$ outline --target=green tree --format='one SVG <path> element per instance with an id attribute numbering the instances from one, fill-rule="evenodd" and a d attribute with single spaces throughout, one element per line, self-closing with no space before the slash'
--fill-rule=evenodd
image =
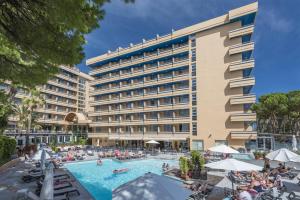
<path id="1" fill-rule="evenodd" d="M 45 103 L 45 101 L 42 96 L 41 97 L 40 91 L 33 89 L 35 90 L 30 90 L 29 95 L 29 96 L 23 99 L 21 104 L 14 107 L 14 112 L 17 117 L 18 117 L 18 122 L 17 124 L 20 130 L 26 130 L 26 146 L 30 145 L 29 144 L 29 135 L 32 129 L 38 129 L 41 127 L 38 123 L 37 120 L 39 116 L 38 115 L 34 110 L 41 106 Z"/>
<path id="2" fill-rule="evenodd" d="M 258 126 L 261 131 L 264 132 L 268 131 L 269 132 L 275 133 L 280 130 L 279 129 L 282 121 L 287 114 L 288 112 L 288 103 L 289 101 L 287 95 L 282 93 L 274 93 L 270 94 L 264 95 L 260 97 L 258 103 L 252 105 L 251 109 L 256 112 L 258 120 Z"/>
<path id="3" fill-rule="evenodd" d="M 299 135 L 300 125 L 300 91 L 292 91 L 288 93 L 287 92 L 288 102 L 288 110 L 287 121 L 288 131 L 292 133 L 297 133 L 297 135 Z"/>
<path id="4" fill-rule="evenodd" d="M 33 87 L 39 84 L 44 84 L 50 76 L 57 72 L 59 65 L 65 65 L 72 66 L 81 62 L 84 57 L 83 46 L 86 42 L 84 35 L 99 27 L 99 20 L 103 20 L 104 14 L 103 5 L 110 0 L 34 0 L 22 0 L 18 1 L 4 0 L 0 0 L 0 82 L 8 81 L 30 87 Z M 131 0 L 127 0 L 124 2 L 132 2 Z"/>
<path id="5" fill-rule="evenodd" d="M 9 92 L 8 92 L 4 90 L 0 90 L 0 135 L 2 135 L 8 124 L 8 119 L 11 114 L 13 114 L 13 97 L 15 96 L 16 90 L 14 86 L 11 86 Z"/>

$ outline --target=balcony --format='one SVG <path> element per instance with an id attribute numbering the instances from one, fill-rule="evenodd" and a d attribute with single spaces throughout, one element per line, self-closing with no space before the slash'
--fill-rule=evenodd
<path id="1" fill-rule="evenodd" d="M 253 140 L 257 139 L 257 132 L 255 131 L 231 131 L 231 133 L 230 134 L 232 139 L 238 139 Z"/>
<path id="2" fill-rule="evenodd" d="M 94 85 L 106 83 L 122 79 L 132 78 L 137 77 L 143 75 L 152 74 L 152 73 L 168 69 L 169 71 L 169 69 L 181 67 L 189 64 L 189 60 L 188 59 L 184 59 L 173 63 L 172 62 L 167 64 L 160 64 L 160 65 L 156 67 L 146 68 L 143 70 L 137 70 L 125 75 L 119 76 L 112 76 L 108 78 L 96 80 L 91 83 L 91 86 L 96 86 Z"/>
<path id="3" fill-rule="evenodd" d="M 189 74 L 182 74 L 182 75 L 174 77 L 170 76 L 171 77 L 165 77 L 157 79 L 145 81 L 144 83 L 136 84 L 130 84 L 122 86 L 121 87 L 117 86 L 116 87 L 99 90 L 90 91 L 90 95 L 93 96 L 101 94 L 105 94 L 114 92 L 127 91 L 125 90 L 137 89 L 142 87 L 146 87 L 151 86 L 164 84 L 168 83 L 181 81 L 188 80 L 189 78 Z"/>
<path id="4" fill-rule="evenodd" d="M 229 51 L 229 55 L 231 55 L 244 52 L 254 50 L 254 42 L 246 42 L 248 43 L 233 45 L 234 46 L 230 46 Z"/>
<path id="5" fill-rule="evenodd" d="M 188 44 L 183 46 L 179 47 L 172 50 L 166 51 L 159 53 L 156 55 L 145 57 L 134 59 L 125 63 L 122 63 L 108 66 L 108 67 L 101 68 L 92 70 L 90 73 L 91 76 L 95 75 L 99 73 L 102 73 L 126 67 L 140 63 L 149 61 L 165 57 L 185 52 L 189 50 Z"/>
<path id="6" fill-rule="evenodd" d="M 229 71 L 231 72 L 234 71 L 247 69 L 252 68 L 254 68 L 255 63 L 254 59 L 249 59 L 251 60 L 244 61 L 234 62 L 230 63 L 229 67 Z"/>
<path id="7" fill-rule="evenodd" d="M 125 97 L 118 99 L 110 99 L 99 101 L 90 101 L 90 106 L 102 105 L 106 105 L 115 103 L 119 103 L 131 101 L 144 100 L 149 99 L 166 97 L 171 96 L 175 96 L 188 94 L 190 93 L 189 88 L 181 88 L 183 89 L 179 89 L 172 91 L 173 90 L 167 91 L 162 91 L 156 94 L 148 94 L 135 96 L 129 97 Z"/>
<path id="8" fill-rule="evenodd" d="M 54 95 L 63 97 L 75 100 L 77 100 L 77 96 L 75 95 L 71 95 L 66 93 L 62 93 L 55 90 L 46 89 L 42 88 L 41 91 L 42 92 L 48 94 L 52 94 Z"/>
<path id="9" fill-rule="evenodd" d="M 96 138 L 103 137 L 107 137 L 110 135 L 107 133 L 101 133 L 103 132 L 99 133 L 101 132 L 97 133 L 99 132 L 95 133 L 90 133 L 89 131 L 88 136 L 88 138 Z"/>
<path id="10" fill-rule="evenodd" d="M 189 136 L 189 132 L 178 132 L 180 133 L 164 132 L 160 133 L 154 132 L 144 132 L 146 133 L 140 132 L 134 132 L 132 133 L 110 133 L 109 135 L 109 139 L 118 140 L 156 140 L 161 141 L 180 140 L 186 140 Z"/>
<path id="11" fill-rule="evenodd" d="M 235 114 L 232 114 L 230 117 L 231 121 L 234 122 L 247 122 L 256 121 L 256 113 L 239 113 Z"/>
<path id="12" fill-rule="evenodd" d="M 72 78 L 63 74 L 56 74 L 55 76 L 64 80 L 67 80 L 71 82 L 75 83 L 79 82 L 77 80 L 77 78 Z"/>
<path id="13" fill-rule="evenodd" d="M 189 103 L 180 103 L 172 105 L 173 104 L 168 105 L 164 105 L 149 107 L 142 107 L 124 108 L 119 110 L 115 110 L 107 111 L 109 110 L 101 111 L 91 112 L 90 111 L 89 116 L 103 116 L 107 115 L 126 114 L 134 113 L 145 112 L 162 111 L 171 110 L 184 109 L 188 109 L 189 107 Z"/>
<path id="14" fill-rule="evenodd" d="M 254 77 L 251 77 L 247 78 L 242 78 L 238 79 L 230 80 L 229 84 L 230 88 L 235 88 L 242 87 L 251 86 L 255 85 L 255 79 Z"/>
<path id="15" fill-rule="evenodd" d="M 232 105 L 247 104 L 252 104 L 256 102 L 256 96 L 254 95 L 245 95 L 243 96 L 239 96 L 231 97 L 230 100 L 230 104 Z"/>
<path id="16" fill-rule="evenodd" d="M 141 125 L 148 125 L 167 124 L 175 124 L 188 123 L 190 122 L 190 118 L 188 117 L 183 117 L 181 118 L 171 118 L 165 119 L 167 118 L 153 119 L 144 119 L 146 120 L 138 119 L 131 120 L 113 121 L 109 122 L 105 121 L 93 122 L 89 125 L 92 127 L 101 127 L 114 126 Z"/>
<path id="17" fill-rule="evenodd" d="M 229 32 L 229 38 L 231 39 L 237 37 L 244 36 L 242 35 L 252 34 L 254 31 L 254 25 L 248 25 L 250 26 L 246 26 L 238 29 L 233 30 Z"/>
<path id="18" fill-rule="evenodd" d="M 51 103 L 51 104 L 63 106 L 68 107 L 77 108 L 77 105 L 75 104 L 73 104 L 65 102 L 59 101 L 52 99 L 46 99 L 46 103 Z"/>
<path id="19" fill-rule="evenodd" d="M 50 79 L 47 83 L 55 86 L 63 88 L 77 92 L 77 88 L 75 87 L 69 86 L 66 84 L 59 83 L 55 81 L 51 80 Z"/>

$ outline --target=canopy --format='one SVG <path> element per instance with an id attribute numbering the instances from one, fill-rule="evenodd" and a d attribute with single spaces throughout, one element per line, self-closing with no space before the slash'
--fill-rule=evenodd
<path id="1" fill-rule="evenodd" d="M 298 156 L 299 155 L 285 148 L 281 148 L 281 149 L 271 152 L 265 156 L 267 157 L 265 158 L 269 158 L 267 159 L 283 162 L 287 162 L 292 161 L 292 158 L 294 158 Z"/>
<path id="2" fill-rule="evenodd" d="M 40 196 L 40 200 L 53 200 L 53 196 L 54 194 L 53 189 L 54 191 L 53 184 L 53 165 L 51 164 L 49 164 L 46 170 L 45 176 L 42 187 Z"/>
<path id="3" fill-rule="evenodd" d="M 292 160 L 290 161 L 295 162 L 299 162 L 300 164 L 300 155 L 297 156 L 290 159 Z"/>
<path id="4" fill-rule="evenodd" d="M 163 200 L 180 200 L 185 199 L 193 193 L 191 191 L 183 187 L 182 183 L 173 179 L 163 176 L 158 175 L 151 173 L 146 173 L 145 175 L 131 181 L 122 185 L 113 191 L 112 199 L 115 200 L 158 200 L 156 199 Z"/>
<path id="5" fill-rule="evenodd" d="M 41 160 L 42 152 L 44 150 L 41 149 L 39 150 L 35 153 L 35 154 L 32 159 L 35 160 Z M 50 155 L 46 152 L 45 153 L 45 159 L 50 159 Z"/>
<path id="6" fill-rule="evenodd" d="M 151 141 L 146 142 L 146 144 L 158 144 L 160 143 L 154 140 L 149 140 Z"/>
<path id="7" fill-rule="evenodd" d="M 208 149 L 210 151 L 220 153 L 226 153 L 228 154 L 239 153 L 238 151 L 234 149 L 223 144 L 220 145 L 216 146 L 215 146 Z"/>
<path id="8" fill-rule="evenodd" d="M 214 169 L 220 169 L 234 171 L 260 171 L 264 168 L 263 167 L 248 163 L 244 162 L 234 159 L 227 159 L 223 160 L 206 164 L 205 165 L 206 167 Z"/>

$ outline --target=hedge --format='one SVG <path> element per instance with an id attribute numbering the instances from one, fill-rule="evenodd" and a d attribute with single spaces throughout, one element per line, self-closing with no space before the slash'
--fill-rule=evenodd
<path id="1" fill-rule="evenodd" d="M 15 153 L 16 147 L 16 140 L 5 136 L 0 136 L 0 160 L 4 160 L 8 159 Z"/>

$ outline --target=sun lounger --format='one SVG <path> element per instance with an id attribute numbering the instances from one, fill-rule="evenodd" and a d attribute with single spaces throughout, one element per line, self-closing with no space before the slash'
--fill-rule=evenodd
<path id="1" fill-rule="evenodd" d="M 32 174 L 24 175 L 22 178 L 23 181 L 29 183 L 27 182 L 31 182 L 37 180 L 41 178 L 44 178 L 44 175 L 41 173 L 34 173 L 36 174 Z M 60 174 L 54 174 L 53 178 L 54 177 L 55 178 L 62 177 L 66 177 L 70 178 L 70 176 L 68 174 L 64 173 Z"/>
<path id="2" fill-rule="evenodd" d="M 74 193 L 78 196 L 80 195 L 79 190 L 78 192 L 77 188 L 73 187 L 70 187 L 61 189 L 57 190 L 54 190 L 54 196 L 57 196 L 65 194 L 66 195 L 72 194 Z"/>
<path id="3" fill-rule="evenodd" d="M 36 200 L 40 200 L 40 197 L 39 197 L 35 194 L 27 189 L 22 189 L 17 191 L 17 198 L 15 199 L 23 199 L 27 198 L 25 199 Z M 67 200 L 69 199 L 66 194 L 64 194 L 60 195 L 54 196 L 53 200 Z"/>

